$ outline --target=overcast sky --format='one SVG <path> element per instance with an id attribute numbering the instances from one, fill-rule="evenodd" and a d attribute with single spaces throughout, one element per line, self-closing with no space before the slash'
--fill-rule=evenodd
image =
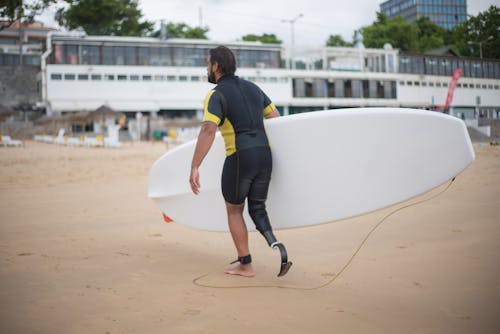
<path id="1" fill-rule="evenodd" d="M 148 20 L 159 21 L 164 18 L 167 22 L 184 22 L 191 26 L 198 26 L 200 22 L 204 26 L 209 27 L 208 37 L 212 40 L 224 42 L 236 40 L 247 34 L 253 33 L 257 34 L 270 33 L 274 34 L 286 44 L 290 44 L 291 34 L 291 23 L 282 21 L 295 19 L 300 14 L 304 15 L 294 23 L 295 45 L 317 46 L 324 45 L 330 34 L 339 34 L 346 40 L 351 40 L 354 30 L 370 24 L 376 19 L 376 13 L 380 8 L 380 4 L 384 1 L 370 0 L 169 0 L 165 1 L 153 0 L 138 0 L 143 13 Z M 475 15 L 479 12 L 487 10 L 491 4 L 498 4 L 500 0 L 468 0 L 468 14 Z"/>
<path id="2" fill-rule="evenodd" d="M 331 34 L 339 34 L 346 40 L 350 41 L 354 31 L 373 22 L 383 0 L 139 0 L 139 5 L 145 19 L 156 22 L 158 26 L 163 18 L 166 22 L 185 23 L 191 26 L 205 26 L 209 28 L 208 35 L 209 39 L 221 42 L 235 41 L 247 34 L 258 34 L 269 33 L 274 34 L 286 44 L 290 44 L 291 36 L 291 23 L 282 21 L 295 19 L 300 14 L 304 15 L 294 23 L 295 46 L 323 46 Z M 475 15 L 479 12 L 487 10 L 491 4 L 498 4 L 500 0 L 468 0 L 468 14 Z"/>

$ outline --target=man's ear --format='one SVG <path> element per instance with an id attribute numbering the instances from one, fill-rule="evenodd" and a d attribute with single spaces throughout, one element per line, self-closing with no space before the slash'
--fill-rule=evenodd
<path id="1" fill-rule="evenodd" d="M 214 72 L 218 72 L 219 70 L 219 66 L 217 62 L 213 62 L 212 65 L 213 67 L 212 68 Z"/>

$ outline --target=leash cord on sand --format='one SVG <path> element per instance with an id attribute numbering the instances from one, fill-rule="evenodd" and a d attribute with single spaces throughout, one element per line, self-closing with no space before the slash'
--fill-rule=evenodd
<path id="1" fill-rule="evenodd" d="M 339 272 L 326 282 L 317 286 L 311 287 L 299 287 L 279 285 L 248 285 L 226 286 L 220 286 L 201 283 L 198 281 L 209 275 L 208 273 L 197 277 L 192 280 L 193 284 L 200 287 L 219 289 L 252 288 L 272 288 L 298 290 L 317 290 L 325 287 L 335 282 L 351 264 L 372 234 L 391 216 L 398 212 L 410 207 L 429 201 L 439 196 L 447 191 L 451 186 L 455 179 L 455 177 L 453 177 L 444 189 L 436 194 L 428 198 L 420 200 L 416 202 L 408 204 L 396 209 L 385 216 L 378 222 L 374 225 L 344 265 Z"/>

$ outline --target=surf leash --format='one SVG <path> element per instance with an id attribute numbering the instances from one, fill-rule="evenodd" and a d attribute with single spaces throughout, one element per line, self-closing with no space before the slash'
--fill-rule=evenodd
<path id="1" fill-rule="evenodd" d="M 270 284 L 242 285 L 228 286 L 207 284 L 201 283 L 200 280 L 209 275 L 208 273 L 197 277 L 192 280 L 192 283 L 197 286 L 205 288 L 222 289 L 265 288 L 289 289 L 292 290 L 318 290 L 330 285 L 333 283 L 346 271 L 368 240 L 373 234 L 388 218 L 401 211 L 407 208 L 418 205 L 436 198 L 446 192 L 451 186 L 457 177 L 453 177 L 448 183 L 445 188 L 436 194 L 429 197 L 403 206 L 394 210 L 386 215 L 372 227 L 344 265 L 339 272 L 330 279 L 324 283 L 313 287 L 303 287 L 280 285 L 279 284 L 275 285 Z M 291 264 L 286 270 L 287 272 L 290 267 L 292 262 L 285 261 Z M 283 269 L 283 262 L 282 264 L 282 271 Z"/>

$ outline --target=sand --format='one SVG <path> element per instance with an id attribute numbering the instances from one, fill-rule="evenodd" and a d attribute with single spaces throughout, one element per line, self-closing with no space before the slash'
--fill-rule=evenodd
<path id="1" fill-rule="evenodd" d="M 162 143 L 126 144 L 120 149 L 67 147 L 28 141 L 23 148 L 0 147 L 0 333 L 351 333 L 500 333 L 500 148 L 475 143 L 477 160 L 443 193 L 432 200 L 400 210 L 387 218 L 369 238 L 351 262 L 350 258 L 370 230 L 400 205 L 363 216 L 319 226 L 277 232 L 278 237 L 285 242 L 294 265 L 287 276 L 277 279 L 278 253 L 269 249 L 257 233 L 249 234 L 257 277 L 250 279 L 224 275 L 222 271 L 235 256 L 230 234 L 197 231 L 172 223 L 164 223 L 158 210 L 146 196 L 148 169 L 166 149 Z M 444 186 L 422 197 L 438 194 Z"/>

